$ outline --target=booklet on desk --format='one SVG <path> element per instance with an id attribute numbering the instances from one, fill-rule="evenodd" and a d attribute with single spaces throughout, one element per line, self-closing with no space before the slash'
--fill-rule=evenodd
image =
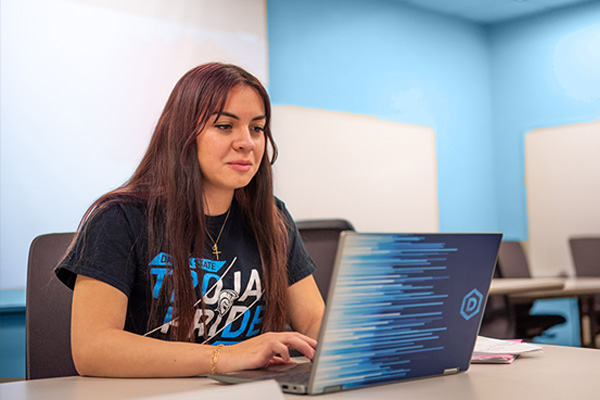
<path id="1" fill-rule="evenodd" d="M 540 346 L 524 343 L 520 340 L 501 340 L 478 336 L 476 342 L 473 354 L 471 359 L 471 363 L 500 363 L 505 364 L 512 363 L 521 353 L 542 350 Z"/>

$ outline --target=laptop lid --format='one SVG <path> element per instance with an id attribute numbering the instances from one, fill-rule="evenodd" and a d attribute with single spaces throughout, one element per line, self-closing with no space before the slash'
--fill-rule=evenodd
<path id="1" fill-rule="evenodd" d="M 497 234 L 426 234 L 360 233 L 347 231 L 342 233 L 327 302 L 327 306 L 307 392 L 314 394 L 458 372 L 467 371 L 481 321 L 502 235 Z"/>

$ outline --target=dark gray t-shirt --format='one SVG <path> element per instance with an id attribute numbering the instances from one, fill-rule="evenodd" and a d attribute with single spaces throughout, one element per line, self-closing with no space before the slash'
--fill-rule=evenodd
<path id="1" fill-rule="evenodd" d="M 172 308 L 165 309 L 163 322 L 148 328 L 148 321 L 153 297 L 166 294 L 160 290 L 170 279 L 168 271 L 171 256 L 164 251 L 148 256 L 146 209 L 143 203 L 121 202 L 110 206 L 97 214 L 87 222 L 86 236 L 80 234 L 71 252 L 55 270 L 59 279 L 72 289 L 78 274 L 102 281 L 122 291 L 128 298 L 125 330 L 139 334 L 148 334 L 153 337 L 166 338 L 171 320 Z M 211 241 L 204 255 L 196 255 L 190 259 L 190 269 L 198 300 L 204 293 L 205 309 L 203 314 L 198 301 L 196 315 L 196 342 L 204 342 L 204 327 L 200 320 L 205 319 L 209 344 L 234 344 L 259 334 L 262 326 L 262 313 L 264 305 L 261 295 L 263 288 L 262 280 L 263 272 L 256 240 L 250 231 L 245 228 L 241 210 L 234 201 L 231 211 L 218 242 L 218 258 L 210 251 Z M 288 259 L 288 280 L 289 286 L 315 272 L 316 266 L 307 253 L 294 223 L 283 202 L 276 199 L 277 206 L 283 213 L 289 225 L 290 245 Z M 208 217 L 208 228 L 212 236 L 216 239 L 227 215 Z"/>

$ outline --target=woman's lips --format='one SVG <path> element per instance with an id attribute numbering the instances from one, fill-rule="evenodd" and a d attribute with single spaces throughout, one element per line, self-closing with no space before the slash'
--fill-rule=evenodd
<path id="1" fill-rule="evenodd" d="M 249 171 L 252 167 L 252 162 L 243 160 L 237 160 L 239 161 L 235 161 L 227 163 L 231 168 L 237 171 Z"/>

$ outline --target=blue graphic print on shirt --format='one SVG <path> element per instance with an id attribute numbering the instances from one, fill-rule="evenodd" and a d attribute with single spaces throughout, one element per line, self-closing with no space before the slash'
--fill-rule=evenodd
<path id="1" fill-rule="evenodd" d="M 259 302 L 262 296 L 262 285 L 259 272 L 256 268 L 249 270 L 249 276 L 242 276 L 242 272 L 248 273 L 248 270 L 240 270 L 232 268 L 236 261 L 236 257 L 231 261 L 218 261 L 199 258 L 191 258 L 189 266 L 194 286 L 197 290 L 200 283 L 198 277 L 202 275 L 201 292 L 204 300 L 205 308 L 203 312 L 200 306 L 200 301 L 196 302 L 195 331 L 198 338 L 203 338 L 205 329 L 208 329 L 208 342 L 214 344 L 233 344 L 260 334 L 261 317 L 263 305 Z M 161 252 L 149 264 L 155 280 L 152 292 L 154 298 L 158 298 L 161 289 L 168 276 L 173 273 L 168 269 L 171 265 L 171 255 Z M 167 333 L 170 326 L 177 323 L 173 318 L 173 307 L 171 304 L 166 312 L 163 325 L 148 333 L 160 330 L 163 334 Z M 172 292 L 171 303 L 175 300 Z"/>

